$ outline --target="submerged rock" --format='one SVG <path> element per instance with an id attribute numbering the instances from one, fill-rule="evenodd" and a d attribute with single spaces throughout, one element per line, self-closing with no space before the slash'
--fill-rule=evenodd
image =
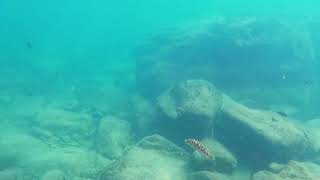
<path id="1" fill-rule="evenodd" d="M 0 172 L 0 179 L 3 180 L 18 180 L 23 179 L 23 171 L 21 169 L 13 168 L 12 169 L 8 169 L 1 171 Z"/>
<path id="2" fill-rule="evenodd" d="M 35 155 L 39 155 L 47 152 L 50 150 L 48 146 L 44 143 L 38 139 L 26 134 L 11 133 L 9 134 L 3 134 L 0 138 L 0 169 L 5 169 L 17 167 L 23 167 L 31 162 L 36 158 Z"/>
<path id="3" fill-rule="evenodd" d="M 310 139 L 314 142 L 318 153 L 314 156 L 310 157 L 311 158 L 307 160 L 310 161 L 319 165 L 320 165 L 320 133 L 319 129 L 320 127 L 320 119 L 313 119 L 305 122 L 302 122 L 300 123 L 308 133 L 309 135 L 310 133 Z"/>
<path id="4" fill-rule="evenodd" d="M 198 171 L 200 172 L 191 173 L 188 178 L 188 180 L 228 180 L 231 179 L 227 176 L 223 174 L 217 172 L 203 171 Z"/>
<path id="5" fill-rule="evenodd" d="M 71 180 L 93 180 L 92 178 L 85 178 L 85 177 L 73 177 Z M 94 179 L 95 180 L 95 179 Z"/>
<path id="6" fill-rule="evenodd" d="M 89 146 L 93 143 L 89 138 L 91 137 L 95 129 L 95 125 L 93 121 L 90 116 L 84 113 L 79 113 L 73 112 L 51 107 L 47 107 L 42 109 L 36 116 L 32 121 L 33 121 L 34 126 L 31 132 L 34 135 L 53 145 L 61 144 L 75 145 L 79 146 L 80 145 Z"/>
<path id="7" fill-rule="evenodd" d="M 48 146 L 45 142 L 31 136 L 24 134 L 6 134 L 4 138 L 0 138 L 0 161 L 1 169 L 11 169 L 17 167 L 21 167 L 21 170 L 17 171 L 22 174 L 24 180 L 34 180 L 45 172 L 54 169 L 58 169 L 62 167 L 64 171 L 69 173 L 66 175 L 74 176 L 78 176 L 90 178 L 95 178 L 98 174 L 110 161 L 94 151 L 81 147 L 64 146 L 52 147 Z M 16 176 L 16 173 L 12 174 Z"/>
<path id="8" fill-rule="evenodd" d="M 40 179 L 41 180 L 67 180 L 66 176 L 65 175 L 62 171 L 58 170 L 49 170 L 51 171 L 47 171 L 45 174 L 44 173 Z"/>
<path id="9" fill-rule="evenodd" d="M 268 171 L 266 170 L 257 172 L 252 176 L 252 180 L 304 180 L 316 180 L 320 179 L 320 166 L 310 162 L 305 162 L 289 161 L 289 163 L 287 164 L 280 164 L 274 163 L 270 164 L 270 170 Z"/>
<path id="10" fill-rule="evenodd" d="M 316 152 L 314 144 L 305 131 L 295 125 L 286 117 L 282 116 L 275 112 L 252 109 L 236 102 L 224 94 L 221 117 L 216 122 L 215 132 L 219 141 L 222 142 L 235 152 L 237 156 L 245 160 L 256 167 L 260 165 L 263 166 L 272 162 L 285 162 L 292 159 L 304 159 Z"/>
<path id="11" fill-rule="evenodd" d="M 88 150 L 84 148 L 76 147 L 69 147 L 65 148 L 57 148 L 38 156 L 31 162 L 29 164 L 30 169 L 35 169 L 40 172 L 41 171 L 56 169 L 63 167 L 63 170 L 68 173 L 67 175 L 71 177 L 80 177 L 87 178 L 96 179 L 99 173 L 106 165 L 110 164 L 110 160 L 105 158 L 101 155 L 94 151 Z"/>
<path id="12" fill-rule="evenodd" d="M 213 139 L 204 139 L 200 142 L 213 154 L 214 159 L 211 160 L 204 157 L 197 151 L 194 151 L 193 155 L 194 159 L 191 160 L 194 168 L 200 170 L 217 171 L 226 173 L 230 173 L 236 168 L 237 164 L 237 160 L 233 154 L 225 147 L 220 143 L 217 141 Z"/>
<path id="13" fill-rule="evenodd" d="M 131 98 L 131 102 L 134 110 L 134 114 L 135 118 L 134 123 L 135 134 L 136 134 L 140 137 L 145 137 L 143 136 L 149 135 L 153 133 L 155 128 L 154 124 L 156 119 L 157 111 L 156 107 L 151 101 L 140 95 L 136 95 Z"/>
<path id="14" fill-rule="evenodd" d="M 216 89 L 214 85 L 207 81 L 194 79 L 190 80 L 183 81 L 179 83 L 175 86 L 169 89 L 160 95 L 158 99 L 158 104 L 161 109 L 165 114 L 171 118 L 177 118 L 185 114 L 189 114 L 210 119 L 214 118 L 221 107 L 222 103 L 222 97 L 220 92 Z"/>
<path id="15" fill-rule="evenodd" d="M 133 136 L 130 123 L 124 120 L 111 116 L 107 116 L 101 120 L 98 131 L 97 143 L 97 147 L 99 152 L 106 157 L 111 158 L 115 158 L 120 157 L 128 146 L 132 144 L 134 139 Z"/>
<path id="16" fill-rule="evenodd" d="M 120 159 L 115 161 L 107 167 L 101 175 L 99 180 L 131 180 L 135 179 L 144 180 L 167 180 L 169 179 L 182 180 L 186 179 L 186 173 L 185 166 L 187 165 L 188 155 L 185 151 L 171 142 L 164 138 L 158 135 L 153 135 L 144 138 L 140 141 L 134 146 L 129 149 Z"/>
<path id="17" fill-rule="evenodd" d="M 260 18 L 244 17 L 230 18 L 219 17 L 204 21 L 201 21 L 187 27 L 173 28 L 169 30 L 155 35 L 151 38 L 145 44 L 138 47 L 135 52 L 137 63 L 137 82 L 139 90 L 145 95 L 155 97 L 169 86 L 189 77 L 194 78 L 203 78 L 213 82 L 222 89 L 229 88 L 243 88 L 250 87 L 254 84 L 257 86 L 284 86 L 297 83 L 296 78 L 288 79 L 284 82 L 281 77 L 285 74 L 288 77 L 307 77 L 311 75 L 300 69 L 307 64 L 306 63 L 310 64 L 310 59 L 314 61 L 314 49 L 311 34 L 305 26 L 301 23 L 289 22 L 283 19 L 275 18 Z"/>
<path id="18" fill-rule="evenodd" d="M 305 160 L 315 154 L 318 150 L 315 145 L 314 141 L 308 133 L 293 123 L 291 119 L 277 112 L 264 110 L 252 109 L 245 106 L 235 101 L 228 96 L 223 94 L 216 90 L 212 84 L 203 80 L 188 80 L 180 83 L 166 91 L 158 98 L 158 103 L 161 110 L 171 119 L 177 118 L 181 121 L 176 121 L 171 124 L 180 123 L 174 127 L 182 130 L 180 134 L 187 135 L 193 133 L 191 137 L 199 137 L 208 126 L 208 122 L 213 122 L 211 133 L 213 132 L 217 140 L 223 144 L 239 158 L 253 167 L 262 167 L 272 162 L 285 162 L 292 159 L 298 159 Z M 216 167 L 208 162 L 204 163 L 203 167 L 207 166 L 208 169 L 221 168 L 220 171 L 232 171 L 236 165 L 237 160 L 232 155 L 227 158 L 222 155 Z M 215 115 L 219 112 L 219 116 Z M 202 123 L 207 121 L 207 124 Z"/>
<path id="19" fill-rule="evenodd" d="M 314 142 L 315 143 L 318 150 L 320 150 L 320 130 L 319 132 L 320 126 L 320 119 L 313 119 L 302 123 L 301 124 L 304 128 L 310 135 L 310 137 Z M 320 161 L 319 162 L 320 164 Z"/>

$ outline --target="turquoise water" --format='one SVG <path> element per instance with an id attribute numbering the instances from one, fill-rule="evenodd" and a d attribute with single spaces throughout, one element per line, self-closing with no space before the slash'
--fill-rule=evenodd
<path id="1" fill-rule="evenodd" d="M 269 163 L 287 164 L 290 160 L 313 163 L 312 168 L 319 170 L 318 133 L 320 121 L 319 105 L 320 75 L 319 51 L 320 47 L 320 34 L 319 3 L 314 0 L 299 2 L 286 0 L 278 1 L 193 0 L 189 1 L 176 0 L 150 1 L 85 1 L 81 0 L 31 1 L 2 0 L 0 6 L 0 180 L 51 180 L 55 179 L 88 180 L 111 180 L 155 179 L 159 180 L 202 179 L 259 179 L 257 172 L 268 168 Z M 210 161 L 196 148 L 187 146 L 184 140 L 190 138 L 198 139 L 217 159 Z M 313 179 L 320 179 L 320 175 L 311 170 Z M 306 173 L 297 171 L 299 175 Z"/>

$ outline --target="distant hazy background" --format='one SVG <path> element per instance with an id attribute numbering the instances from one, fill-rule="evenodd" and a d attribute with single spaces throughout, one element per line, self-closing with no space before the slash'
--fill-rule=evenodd
<path id="1" fill-rule="evenodd" d="M 206 18 L 216 15 L 236 15 L 291 16 L 295 18 L 311 17 L 316 15 L 319 2 L 315 0 L 311 1 L 273 0 L 266 1 L 258 0 L 247 0 L 243 1 L 235 0 L 193 0 L 187 1 L 183 0 L 139 1 L 129 0 L 117 1 L 95 0 L 91 1 L 83 0 L 76 1 L 72 0 L 58 0 L 52 1 L 32 0 L 28 1 L 14 0 L 2 0 L 0 3 L 0 58 L 2 62 L 7 61 L 29 61 L 23 63 L 30 63 L 30 61 L 57 61 L 60 59 L 68 60 L 105 62 L 126 56 L 134 45 L 140 42 L 145 35 L 159 30 L 165 28 Z M 30 41 L 32 45 L 32 50 L 26 48 L 26 42 Z"/>

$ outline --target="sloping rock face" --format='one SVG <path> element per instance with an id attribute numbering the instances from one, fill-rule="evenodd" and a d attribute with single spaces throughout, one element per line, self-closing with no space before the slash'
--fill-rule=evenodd
<path id="1" fill-rule="evenodd" d="M 320 126 L 320 119 L 312 119 L 305 122 L 304 122 L 301 124 L 306 131 L 308 131 L 308 132 L 316 145 L 319 150 L 320 150 L 320 130 L 319 132 Z"/>
<path id="2" fill-rule="evenodd" d="M 217 139 L 231 149 L 240 157 L 251 163 L 253 163 L 254 167 L 259 167 L 259 165 L 265 166 L 271 162 L 285 162 L 292 159 L 304 159 L 313 154 L 317 151 L 314 144 L 306 132 L 292 123 L 291 123 L 289 119 L 275 112 L 251 109 L 243 105 L 236 102 L 229 97 L 225 95 L 223 97 L 223 105 L 221 111 L 221 116 L 216 122 L 216 131 Z"/>
<path id="3" fill-rule="evenodd" d="M 290 161 L 289 163 L 285 165 L 273 163 L 270 165 L 270 169 L 269 171 L 263 170 L 265 171 L 260 171 L 256 173 L 252 176 L 252 180 L 304 180 L 316 180 L 320 179 L 320 166 L 310 162 L 304 162 Z"/>
<path id="4" fill-rule="evenodd" d="M 36 114 L 35 118 L 32 119 L 33 126 L 31 130 L 32 134 L 49 143 L 64 145 L 68 144 L 77 145 L 75 146 L 83 145 L 90 146 L 91 142 L 90 135 L 91 137 L 94 132 L 95 127 L 94 122 L 90 116 L 84 113 L 77 113 L 57 108 L 51 107 L 47 107 L 41 111 Z"/>
<path id="5" fill-rule="evenodd" d="M 162 93 L 158 99 L 158 104 L 162 111 L 169 117 L 174 119 L 185 114 L 189 114 L 206 118 L 211 119 L 215 117 L 217 113 L 220 109 L 222 104 L 222 96 L 220 92 L 216 89 L 214 85 L 207 81 L 194 79 L 195 80 L 189 80 L 183 81 L 179 83 L 175 86 Z"/>
<path id="6" fill-rule="evenodd" d="M 98 131 L 97 140 L 97 148 L 100 153 L 106 157 L 110 158 L 111 159 L 115 158 L 120 157 L 127 147 L 133 144 L 133 140 L 134 140 L 132 131 L 131 126 L 129 122 L 121 119 L 114 116 L 106 116 L 101 120 Z"/>
<path id="7" fill-rule="evenodd" d="M 185 136 L 198 137 L 210 124 L 207 122 L 212 122 L 211 135 L 216 136 L 217 141 L 226 146 L 226 148 L 219 148 L 225 150 L 229 149 L 238 159 L 245 162 L 255 168 L 264 167 L 272 162 L 286 162 L 293 159 L 305 160 L 316 154 L 318 150 L 311 136 L 292 122 L 289 118 L 276 112 L 249 108 L 235 101 L 230 97 L 219 92 L 212 84 L 207 81 L 201 80 L 188 80 L 180 83 L 164 92 L 158 99 L 160 109 L 168 116 L 171 121 L 177 117 L 179 125 L 175 128 L 180 128 L 181 132 Z M 221 155 L 220 162 L 195 161 L 198 165 L 206 170 L 211 170 L 219 168 L 221 172 L 230 172 L 236 166 L 237 162 L 236 158 L 232 157 L 228 159 Z M 208 147 L 216 145 L 216 143 L 208 142 Z M 214 152 L 217 147 L 212 147 Z"/>
<path id="8" fill-rule="evenodd" d="M 155 97 L 172 84 L 176 83 L 187 78 L 201 78 L 209 80 L 215 83 L 219 88 L 250 87 L 254 84 L 258 86 L 273 86 L 277 85 L 282 87 L 288 85 L 287 83 L 296 83 L 296 80 L 305 75 L 301 73 L 301 67 L 305 67 L 306 64 L 311 64 L 314 57 L 314 52 L 312 48 L 312 39 L 308 38 L 311 33 L 305 28 L 276 19 L 234 18 L 216 18 L 211 20 L 206 21 L 181 29 L 173 30 L 156 35 L 143 45 L 137 48 L 135 55 L 137 60 L 137 82 L 141 92 L 152 97 Z M 281 77 L 284 75 L 289 78 L 284 83 Z"/>
<path id="9" fill-rule="evenodd" d="M 145 137 L 145 136 L 153 134 L 156 126 L 153 126 L 154 123 L 156 119 L 157 112 L 157 108 L 153 103 L 153 102 L 140 95 L 137 95 L 132 97 L 131 102 L 134 109 L 135 114 L 134 115 L 135 119 L 133 125 L 135 130 L 135 134 L 139 137 Z"/>
<path id="10" fill-rule="evenodd" d="M 158 135 L 153 135 L 144 138 L 134 146 L 127 151 L 119 160 L 115 161 L 104 170 L 99 179 L 100 180 L 132 180 L 136 179 L 143 180 L 166 180 L 171 179 L 182 180 L 186 179 L 186 172 L 185 168 L 188 160 L 188 155 L 185 151 L 166 139 Z"/>

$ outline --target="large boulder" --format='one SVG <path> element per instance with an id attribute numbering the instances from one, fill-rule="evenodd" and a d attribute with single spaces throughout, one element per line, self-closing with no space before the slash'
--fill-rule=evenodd
<path id="1" fill-rule="evenodd" d="M 181 180 L 186 179 L 186 167 L 189 155 L 182 149 L 166 139 L 158 135 L 153 135 L 144 138 L 126 152 L 120 159 L 115 161 L 107 167 L 101 175 L 99 180 L 131 180 L 135 179 L 144 180 L 163 180 L 172 179 Z"/>
<path id="2" fill-rule="evenodd" d="M 225 95 L 223 97 L 223 104 L 220 116 L 215 125 L 215 134 L 218 140 L 226 145 L 230 149 L 240 158 L 248 161 L 256 167 L 260 165 L 265 165 L 271 162 L 285 162 L 292 159 L 304 159 L 314 154 L 317 150 L 312 140 L 306 132 L 291 122 L 292 120 L 276 112 L 252 109 L 238 103 L 229 97 Z"/>
<path id="3" fill-rule="evenodd" d="M 212 132 L 213 122 L 216 116 L 220 110 L 222 105 L 222 95 L 219 90 L 217 90 L 213 84 L 208 81 L 199 79 L 192 79 L 188 80 L 182 81 L 164 91 L 157 99 L 157 105 L 158 109 L 155 124 L 156 130 L 163 135 L 172 138 L 170 139 L 179 145 L 186 137 L 190 137 L 200 139 L 207 136 Z M 175 133 L 178 128 L 181 133 Z"/>
<path id="4" fill-rule="evenodd" d="M 98 130 L 97 143 L 97 148 L 100 153 L 106 157 L 111 158 L 116 158 L 120 157 L 128 146 L 132 144 L 134 139 L 131 127 L 131 124 L 127 121 L 118 118 L 113 116 L 107 116 L 101 120 Z"/>
<path id="5" fill-rule="evenodd" d="M 270 164 L 270 170 L 268 171 L 266 170 L 260 171 L 256 173 L 252 176 L 252 180 L 304 180 L 316 180 L 320 179 L 320 166 L 310 162 L 303 162 L 291 161 L 287 164 L 280 164 L 274 163 Z"/>
<path id="6" fill-rule="evenodd" d="M 304 68 L 314 65 L 312 61 L 314 60 L 315 52 L 313 48 L 313 40 L 310 36 L 310 32 L 303 22 L 299 24 L 282 19 L 268 18 L 253 18 L 249 17 L 235 18 L 228 18 L 219 17 L 208 20 L 199 22 L 192 25 L 181 28 L 171 29 L 155 35 L 144 44 L 138 47 L 135 53 L 137 61 L 137 78 L 138 88 L 146 95 L 153 97 L 157 96 L 161 92 L 169 86 L 187 78 L 203 78 L 215 82 L 216 85 L 222 88 L 240 88 L 256 86 L 282 87 L 297 84 L 297 80 L 306 79 L 311 75 L 309 71 L 300 71 Z M 284 82 L 282 78 L 283 74 L 287 77 Z"/>
<path id="7" fill-rule="evenodd" d="M 174 119 L 179 117 L 185 114 L 189 114 L 197 116 L 203 118 L 211 119 L 212 120 L 220 109 L 222 104 L 222 96 L 220 92 L 216 89 L 214 85 L 209 82 L 204 80 L 193 79 L 189 80 L 183 81 L 165 91 L 159 96 L 158 100 L 158 104 L 162 111 L 169 117 Z"/>

